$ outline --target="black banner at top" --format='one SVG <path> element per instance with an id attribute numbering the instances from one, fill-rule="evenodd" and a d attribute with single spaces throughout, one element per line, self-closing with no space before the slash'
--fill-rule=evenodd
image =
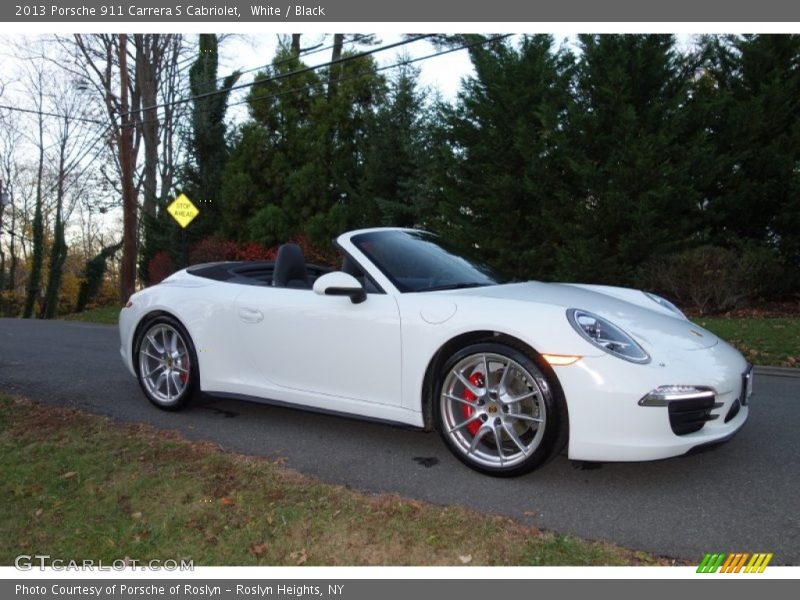
<path id="1" fill-rule="evenodd" d="M 727 23 L 800 22 L 800 3 L 780 0 L 672 0 L 668 2 L 641 0 L 540 0 L 405 0 L 401 1 L 371 0 L 263 0 L 145 0 L 124 2 L 120 0 L 55 0 L 34 2 L 19 1 L 0 4 L 0 15 L 2 22 L 107 22 L 224 22 L 228 23 L 245 22 L 452 22 L 476 23 L 551 22 L 579 23 L 584 22 L 686 22 Z"/>

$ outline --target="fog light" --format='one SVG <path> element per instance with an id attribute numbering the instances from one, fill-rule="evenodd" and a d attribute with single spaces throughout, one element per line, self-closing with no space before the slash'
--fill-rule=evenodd
<path id="1" fill-rule="evenodd" d="M 637 402 L 641 406 L 667 406 L 671 401 L 694 400 L 698 400 L 712 398 L 716 397 L 716 392 L 713 388 L 706 386 L 678 385 L 664 385 L 653 390 Z"/>

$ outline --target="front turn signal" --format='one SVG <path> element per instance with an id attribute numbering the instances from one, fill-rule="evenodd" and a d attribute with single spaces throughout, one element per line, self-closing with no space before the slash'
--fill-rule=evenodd
<path id="1" fill-rule="evenodd" d="M 573 364 L 580 360 L 583 356 L 574 355 L 546 354 L 542 354 L 543 358 L 552 366 L 568 366 Z"/>

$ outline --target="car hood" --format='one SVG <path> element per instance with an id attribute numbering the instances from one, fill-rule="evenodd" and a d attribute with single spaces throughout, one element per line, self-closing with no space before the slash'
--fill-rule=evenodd
<path id="1" fill-rule="evenodd" d="M 526 282 L 457 290 L 451 293 L 462 298 L 482 298 L 548 304 L 562 307 L 566 310 L 572 308 L 586 310 L 606 319 L 621 327 L 645 346 L 660 347 L 667 343 L 670 347 L 688 350 L 698 350 L 716 345 L 720 341 L 715 335 L 654 302 L 639 290 L 618 287 L 560 283 Z"/>

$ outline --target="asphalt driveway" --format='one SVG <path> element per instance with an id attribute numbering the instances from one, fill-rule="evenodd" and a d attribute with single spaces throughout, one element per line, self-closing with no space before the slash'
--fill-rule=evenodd
<path id="1" fill-rule="evenodd" d="M 450 455 L 436 434 L 277 407 L 230 400 L 210 400 L 176 414 L 159 411 L 148 403 L 118 357 L 118 331 L 112 326 L 60 321 L 29 321 L 0 319 L 0 391 L 107 415 L 120 420 L 145 422 L 161 428 L 179 430 L 190 438 L 213 440 L 229 450 L 270 457 L 284 457 L 290 467 L 324 480 L 374 492 L 390 492 L 442 504 L 462 504 L 481 511 L 502 514 L 561 533 L 608 541 L 661 555 L 699 561 L 706 551 L 774 552 L 773 564 L 800 565 L 800 517 L 797 510 L 800 486 L 800 378 L 757 374 L 749 422 L 733 440 L 708 452 L 659 462 L 591 465 L 570 462 L 563 455 L 529 476 L 509 480 L 495 479 L 472 472 Z"/>

